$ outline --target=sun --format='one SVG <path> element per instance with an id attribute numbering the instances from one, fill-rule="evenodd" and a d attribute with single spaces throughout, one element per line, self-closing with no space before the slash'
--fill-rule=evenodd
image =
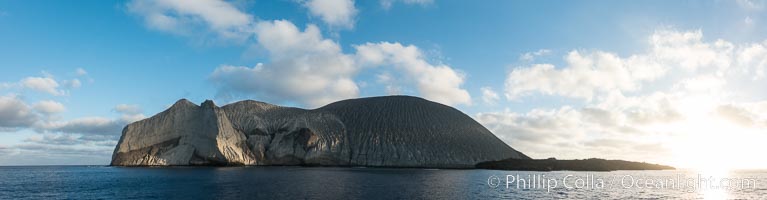
<path id="1" fill-rule="evenodd" d="M 761 167 L 767 165 L 754 156 L 759 151 L 764 149 L 764 145 L 757 141 L 765 141 L 765 134 L 759 134 L 754 129 L 741 126 L 717 116 L 715 112 L 719 102 L 711 96 L 694 96 L 684 99 L 679 110 L 686 117 L 682 121 L 670 126 L 668 131 L 680 134 L 669 142 L 671 147 L 674 161 L 680 168 L 690 168 L 709 175 L 726 175 L 730 170 Z"/>

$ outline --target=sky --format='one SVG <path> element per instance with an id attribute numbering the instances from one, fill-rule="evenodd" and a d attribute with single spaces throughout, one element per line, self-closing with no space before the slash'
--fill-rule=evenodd
<path id="1" fill-rule="evenodd" d="M 285 0 L 263 1 L 176 0 L 82 1 L 78 2 L 34 1 L 0 1 L 0 165 L 108 164 L 123 126 L 163 111 L 182 97 L 198 103 L 210 98 L 221 105 L 249 98 L 286 106 L 316 108 L 335 101 L 352 98 L 391 95 L 411 95 L 453 106 L 480 122 L 510 146 L 534 158 L 582 159 L 594 157 L 652 162 L 682 167 L 767 168 L 767 160 L 756 159 L 767 147 L 759 142 L 767 140 L 767 53 L 766 2 L 745 0 L 683 1 L 488 1 L 476 2 L 452 0 Z"/>

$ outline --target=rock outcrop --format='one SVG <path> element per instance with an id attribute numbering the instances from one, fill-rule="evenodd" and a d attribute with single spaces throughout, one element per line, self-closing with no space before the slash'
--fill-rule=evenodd
<path id="1" fill-rule="evenodd" d="M 344 100 L 311 110 L 279 106 L 250 100 L 242 101 L 219 107 L 209 100 L 198 106 L 184 99 L 180 100 L 168 109 L 152 117 L 126 125 L 113 155 L 112 166 L 195 165 L 309 165 L 342 166 L 409 167 L 470 168 L 481 162 L 508 159 L 528 159 L 530 158 L 505 144 L 484 127 L 465 114 L 451 107 L 416 97 L 404 96 L 389 96 Z"/>

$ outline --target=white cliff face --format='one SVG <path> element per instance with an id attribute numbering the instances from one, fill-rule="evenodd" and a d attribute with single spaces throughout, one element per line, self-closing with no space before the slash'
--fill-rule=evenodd
<path id="1" fill-rule="evenodd" d="M 420 167 L 457 168 L 471 167 L 480 162 L 513 158 L 524 159 L 529 158 L 505 144 L 473 119 L 454 108 L 415 97 L 403 96 L 390 96 L 345 100 L 312 110 L 284 107 L 249 100 L 218 107 L 210 100 L 198 106 L 186 100 L 180 100 L 170 108 L 150 118 L 127 125 L 113 155 L 112 165 L 126 166 L 175 165 L 315 165 L 340 166 Z"/>
<path id="2" fill-rule="evenodd" d="M 167 110 L 147 119 L 130 124 L 124 128 L 122 137 L 115 151 L 112 164 L 117 165 L 216 165 L 239 164 L 254 164 L 253 156 L 245 144 L 245 136 L 233 128 L 229 120 L 222 109 L 215 106 L 212 101 L 206 101 L 202 106 L 198 106 L 186 100 L 180 100 Z"/>

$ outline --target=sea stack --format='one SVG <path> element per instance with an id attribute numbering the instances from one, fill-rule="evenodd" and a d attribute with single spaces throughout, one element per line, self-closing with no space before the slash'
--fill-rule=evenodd
<path id="1" fill-rule="evenodd" d="M 337 166 L 404 167 L 453 168 L 473 168 L 476 163 L 506 159 L 529 159 L 529 157 L 515 150 L 500 140 L 488 130 L 470 117 L 455 108 L 416 97 L 406 96 L 386 96 L 343 100 L 312 110 L 279 106 L 251 100 L 242 101 L 219 107 L 209 99 L 199 106 L 185 99 L 180 100 L 168 109 L 149 118 L 129 124 L 124 129 L 114 152 L 111 165 L 122 166 L 224 165 L 304 165 Z"/>

